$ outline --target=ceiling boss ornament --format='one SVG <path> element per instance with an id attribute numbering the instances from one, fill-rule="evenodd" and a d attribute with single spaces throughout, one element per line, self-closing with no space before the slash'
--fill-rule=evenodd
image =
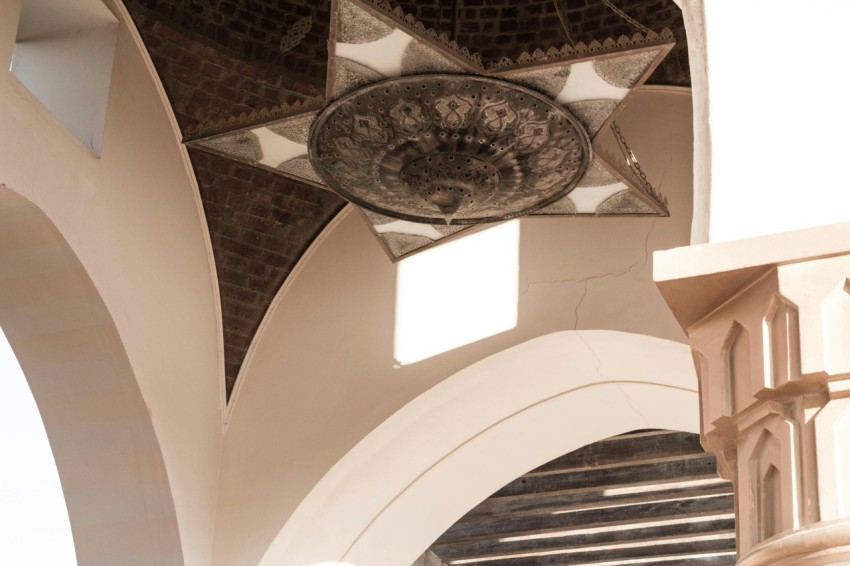
<path id="1" fill-rule="evenodd" d="M 667 216 L 666 202 L 621 154 L 610 127 L 623 106 L 675 44 L 670 31 L 640 33 L 588 44 L 578 43 L 522 53 L 516 60 L 503 59 L 485 67 L 478 55 L 424 26 L 385 0 L 334 0 L 325 101 L 312 99 L 214 123 L 188 134 L 187 145 L 263 168 L 321 190 L 332 190 L 360 207 L 374 232 L 392 259 L 397 261 L 474 225 L 526 215 Z"/>
<path id="2" fill-rule="evenodd" d="M 343 96 L 325 109 L 313 123 L 310 140 L 310 162 L 329 186 L 348 200 L 373 211 L 412 222 L 472 224 L 504 220 L 532 212 L 564 196 L 583 176 L 591 157 L 590 140 L 580 123 L 563 107 L 532 90 L 496 79 L 442 74 L 431 74 L 393 79 L 370 85 Z"/>

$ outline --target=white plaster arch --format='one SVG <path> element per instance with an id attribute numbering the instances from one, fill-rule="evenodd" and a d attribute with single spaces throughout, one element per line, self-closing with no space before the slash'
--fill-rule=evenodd
<path id="1" fill-rule="evenodd" d="M 709 91 L 704 9 L 703 4 L 704 0 L 673 0 L 681 8 L 687 36 L 693 113 L 693 218 L 691 228 L 691 244 L 706 243 L 709 238 L 711 187 L 711 133 L 709 121 Z"/>
<path id="2" fill-rule="evenodd" d="M 110 564 L 163 566 L 183 564 L 181 541 L 169 481 L 153 424 L 116 326 L 101 297 L 75 253 L 45 214 L 28 200 L 0 184 L 0 323 L 21 365 L 41 414 L 60 476 L 80 565 Z"/>
<path id="3" fill-rule="evenodd" d="M 688 346 L 663 339 L 616 331 L 561 331 L 524 342 L 471 365 L 417 397 L 376 428 L 339 461 L 308 494 L 268 548 L 261 566 L 312 566 L 320 564 L 343 564 L 357 566 L 396 566 L 412 563 L 440 534 L 476 504 L 519 475 L 569 451 L 610 436 L 640 428 L 659 428 L 699 432 L 697 383 Z"/>
<path id="4" fill-rule="evenodd" d="M 97 158 L 9 72 L 0 73 L 0 185 L 6 185 L 38 207 L 56 227 L 95 286 L 113 322 L 150 415 L 165 465 L 178 520 L 184 561 L 192 566 L 207 566 L 211 561 L 221 453 L 224 400 L 221 323 L 216 274 L 197 185 L 170 106 L 129 16 L 119 0 L 103 0 L 119 21 L 101 156 Z M 22 0 L 6 0 L 0 20 L 0 60 L 8 67 L 12 58 Z"/>

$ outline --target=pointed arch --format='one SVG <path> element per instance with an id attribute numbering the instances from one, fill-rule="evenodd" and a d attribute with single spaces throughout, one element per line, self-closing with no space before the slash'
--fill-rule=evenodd
<path id="1" fill-rule="evenodd" d="M 0 323 L 19 361 L 41 414 L 59 472 L 80 564 L 145 564 L 166 566 L 184 564 L 174 505 L 162 455 L 152 422 L 113 319 L 80 261 L 54 225 L 36 205 L 7 188 L 0 186 Z"/>

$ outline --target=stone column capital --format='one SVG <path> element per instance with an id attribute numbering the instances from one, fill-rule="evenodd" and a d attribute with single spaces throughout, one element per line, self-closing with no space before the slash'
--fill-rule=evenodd
<path id="1" fill-rule="evenodd" d="M 690 340 L 700 385 L 703 446 L 717 455 L 720 474 L 735 482 L 739 554 L 745 564 L 776 564 L 776 548 L 791 548 L 778 542 L 796 531 L 795 551 L 800 556 L 782 564 L 809 564 L 818 551 L 818 564 L 841 564 L 829 558 L 850 543 L 849 529 L 830 527 L 830 536 L 818 536 L 820 525 L 850 519 L 850 223 L 731 242 L 702 245 L 655 253 L 655 281 Z M 810 546 L 799 552 L 801 541 Z"/>

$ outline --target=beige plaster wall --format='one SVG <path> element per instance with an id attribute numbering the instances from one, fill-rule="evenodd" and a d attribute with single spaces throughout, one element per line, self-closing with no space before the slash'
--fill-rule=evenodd
<path id="1" fill-rule="evenodd" d="M 692 160 L 690 92 L 648 89 L 636 97 L 618 122 L 653 183 L 670 199 L 671 218 L 534 218 L 521 220 L 518 323 L 513 329 L 411 365 L 399 366 L 393 358 L 396 266 L 390 263 L 361 217 L 352 209 L 341 214 L 301 263 L 279 295 L 254 344 L 237 387 L 226 432 L 216 533 L 214 565 L 255 565 L 297 505 L 330 468 L 363 437 L 407 403 L 462 368 L 506 348 L 544 334 L 569 329 L 612 329 L 684 342 L 684 336 L 651 281 L 651 251 L 688 244 L 690 235 Z"/>
<path id="2" fill-rule="evenodd" d="M 12 54 L 21 0 L 3 0 L 0 21 L 0 121 L 0 182 L 33 202 L 48 216 L 74 251 L 103 300 L 119 334 L 154 427 L 161 448 L 175 504 L 186 564 L 209 564 L 221 439 L 222 381 L 217 291 L 214 271 L 194 181 L 166 103 L 129 26 L 126 14 L 110 4 L 120 23 L 101 157 L 97 159 L 7 71 Z"/>

